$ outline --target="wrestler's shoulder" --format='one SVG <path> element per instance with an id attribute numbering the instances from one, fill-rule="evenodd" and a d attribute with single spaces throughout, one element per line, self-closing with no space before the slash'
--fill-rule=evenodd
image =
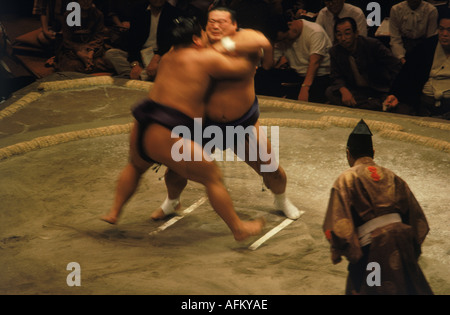
<path id="1" fill-rule="evenodd" d="M 209 48 L 205 48 L 198 50 L 198 53 L 196 54 L 196 58 L 200 61 L 204 63 L 213 62 L 223 59 L 224 59 L 225 56 L 221 53 L 214 49 L 207 47 Z"/>
<path id="2" fill-rule="evenodd" d="M 236 36 L 237 35 L 254 36 L 255 34 L 259 34 L 263 35 L 264 34 L 260 31 L 254 29 L 244 28 L 238 28 L 240 29 L 236 32 Z"/>
<path id="3" fill-rule="evenodd" d="M 193 49 L 189 48 L 191 49 L 185 49 L 182 54 L 177 54 L 176 58 L 179 59 L 190 60 L 192 61 L 205 62 L 213 58 L 216 58 L 219 53 L 211 48 Z"/>

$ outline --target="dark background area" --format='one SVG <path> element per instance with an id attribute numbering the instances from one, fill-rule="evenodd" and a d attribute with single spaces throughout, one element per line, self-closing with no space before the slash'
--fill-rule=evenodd
<path id="1" fill-rule="evenodd" d="M 8 98 L 13 92 L 26 86 L 35 81 L 36 77 L 12 54 L 11 45 L 16 37 L 40 27 L 39 18 L 32 15 L 33 4 L 34 0 L 24 0 L 16 1 L 0 0 L 0 21 L 3 28 L 6 32 L 8 43 L 5 37 L 0 38 L 0 59 L 3 63 L 0 66 L 0 102 Z"/>
<path id="2" fill-rule="evenodd" d="M 21 0 L 17 1 L 11 0 L 0 0 L 0 15 L 9 14 L 17 14 L 23 16 L 32 16 L 32 10 L 34 1 L 32 0 Z"/>

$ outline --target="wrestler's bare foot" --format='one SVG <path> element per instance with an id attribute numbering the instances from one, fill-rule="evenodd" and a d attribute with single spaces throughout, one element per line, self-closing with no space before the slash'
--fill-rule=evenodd
<path id="1" fill-rule="evenodd" d="M 105 215 L 100 218 L 101 220 L 114 225 L 115 224 L 117 223 L 118 219 L 118 217 L 117 216 L 108 214 L 109 215 Z"/>
<path id="2" fill-rule="evenodd" d="M 167 217 L 168 214 L 165 213 L 162 209 L 163 208 L 159 208 L 153 212 L 151 216 L 150 216 L 152 220 L 161 220 Z M 174 212 L 177 211 L 181 208 L 181 203 L 177 203 L 179 204 L 175 207 Z M 169 214 L 172 214 L 173 212 L 172 213 Z"/>
<path id="3" fill-rule="evenodd" d="M 234 233 L 234 237 L 236 241 L 242 241 L 246 239 L 251 236 L 259 235 L 262 231 L 263 228 L 265 224 L 265 220 L 262 218 L 260 218 L 255 220 L 249 221 L 244 221 L 238 231 Z"/>

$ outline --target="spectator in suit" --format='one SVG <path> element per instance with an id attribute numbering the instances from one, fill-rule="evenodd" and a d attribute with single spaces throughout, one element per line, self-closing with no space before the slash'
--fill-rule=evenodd
<path id="1" fill-rule="evenodd" d="M 67 4 L 70 2 L 67 0 L 34 0 L 33 14 L 38 15 L 41 23 L 42 31 L 38 36 L 38 40 L 42 47 L 46 49 L 50 50 L 54 53 L 57 49 L 60 43 L 57 38 L 57 35 L 62 33 L 62 27 L 64 23 L 64 15 L 66 10 Z"/>
<path id="2" fill-rule="evenodd" d="M 405 63 L 405 55 L 426 38 L 436 35 L 437 30 L 438 12 L 435 6 L 427 2 L 420 0 L 406 0 L 392 7 L 390 13 L 390 21 L 389 25 L 390 33 L 390 43 L 391 49 L 395 56 Z"/>
<path id="3" fill-rule="evenodd" d="M 345 0 L 324 0 L 326 7 L 319 11 L 316 22 L 323 27 L 333 43 L 334 44 L 336 43 L 334 31 L 334 26 L 337 19 L 347 17 L 352 17 L 356 21 L 358 34 L 365 37 L 367 36 L 367 22 L 366 17 L 363 12 L 360 8 L 350 4 L 345 3 Z"/>
<path id="4" fill-rule="evenodd" d="M 439 22 L 438 35 L 427 39 L 412 51 L 406 55 L 406 62 L 394 83 L 391 92 L 385 102 L 385 106 L 391 108 L 395 108 L 405 103 L 413 107 L 419 115 L 428 116 L 437 116 L 446 119 L 450 119 L 450 9 L 447 9 L 442 15 Z"/>
<path id="5" fill-rule="evenodd" d="M 339 44 L 330 49 L 331 65 L 331 86 L 327 89 L 326 94 L 330 102 L 335 105 L 342 105 L 352 107 L 375 110 L 382 110 L 382 103 L 387 96 L 394 80 L 401 68 L 401 64 L 400 60 L 393 56 L 390 50 L 378 40 L 374 38 L 360 36 L 357 30 L 356 21 L 350 17 L 337 20 L 335 28 L 335 34 Z"/>
<path id="6" fill-rule="evenodd" d="M 119 49 L 111 49 L 106 52 L 106 57 L 114 67 L 116 73 L 120 76 L 137 80 L 152 80 L 155 78 L 159 62 L 162 56 L 169 50 L 172 45 L 172 40 L 171 31 L 174 27 L 174 20 L 180 15 L 180 11 L 168 3 L 167 0 L 146 0 L 138 3 L 133 9 L 130 21 L 130 27 L 128 37 L 128 50 L 126 51 Z"/>

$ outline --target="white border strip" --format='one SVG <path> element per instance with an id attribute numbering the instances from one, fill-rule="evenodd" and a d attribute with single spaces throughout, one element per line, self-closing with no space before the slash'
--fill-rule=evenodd
<path id="1" fill-rule="evenodd" d="M 163 231 L 180 220 L 185 216 L 193 211 L 204 203 L 207 199 L 207 197 L 202 197 L 197 201 L 189 207 L 183 211 L 181 215 L 175 217 L 165 223 L 159 227 L 158 227 L 156 231 L 150 232 L 149 235 L 154 235 L 162 231 Z"/>
<path id="2" fill-rule="evenodd" d="M 255 250 L 260 247 L 263 243 L 289 225 L 295 221 L 291 219 L 285 219 L 282 223 L 277 226 L 267 233 L 262 237 L 252 244 L 249 248 L 251 250 Z"/>

